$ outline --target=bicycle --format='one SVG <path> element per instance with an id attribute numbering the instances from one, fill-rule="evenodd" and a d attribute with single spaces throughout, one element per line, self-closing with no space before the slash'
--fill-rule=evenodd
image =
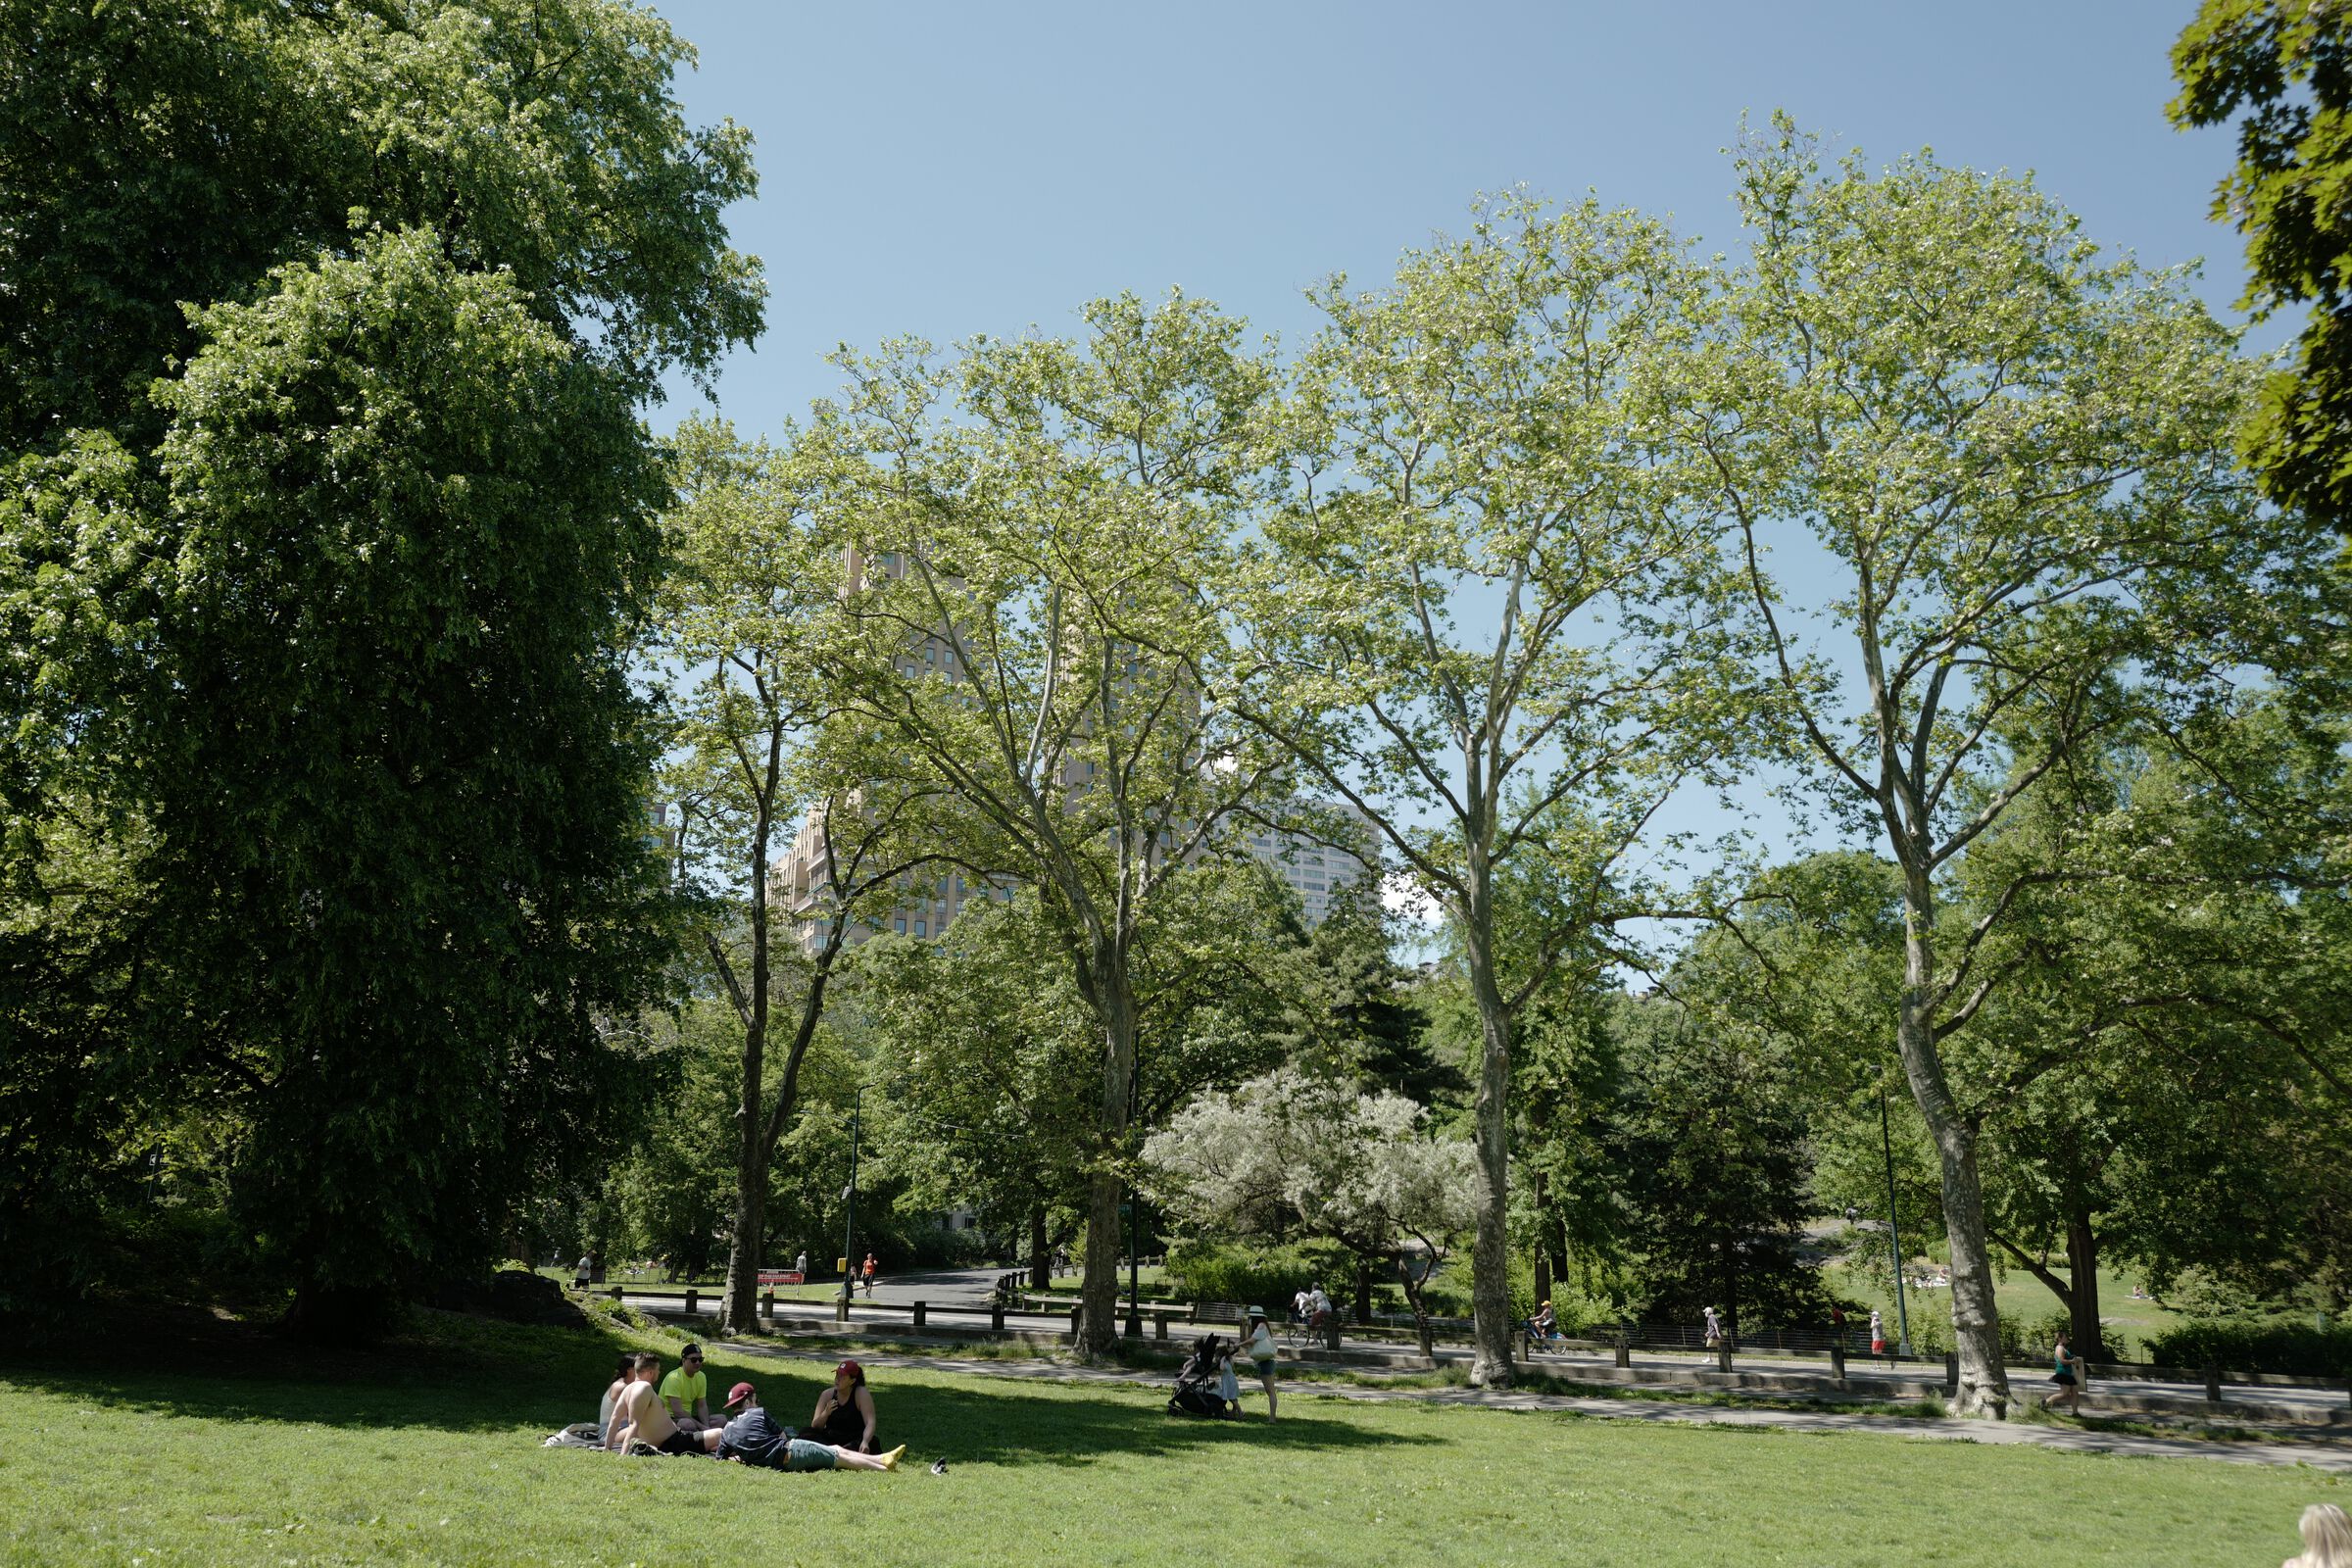
<path id="1" fill-rule="evenodd" d="M 1288 1327 L 1287 1343 L 1294 1351 L 1303 1348 L 1320 1346 L 1326 1343 L 1332 1314 L 1325 1312 L 1315 1312 L 1303 1318 L 1293 1318 Z"/>

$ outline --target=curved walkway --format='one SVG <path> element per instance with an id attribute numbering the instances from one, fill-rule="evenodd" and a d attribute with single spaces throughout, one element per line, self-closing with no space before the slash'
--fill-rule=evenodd
<path id="1" fill-rule="evenodd" d="M 1769 1427 L 1811 1432 L 1857 1432 L 1923 1440 L 2038 1446 L 2063 1451 L 2140 1457 L 2202 1458 L 2239 1464 L 2310 1467 L 2337 1474 L 2352 1474 L 2352 1445 L 2335 1442 L 2225 1442 L 2185 1437 L 2163 1437 L 1975 1419 L 1898 1417 L 1841 1412 L 1745 1408 L 1464 1388 L 1404 1389 L 1286 1380 L 1277 1385 L 1284 1396 L 1331 1397 L 1365 1402 L 1408 1401 L 1524 1411 L 1560 1411 L 1606 1419 L 1673 1424 Z M 1163 1388 L 1173 1384 L 1167 1373 L 1072 1365 L 1044 1360 L 1007 1360 L 860 1351 L 858 1359 L 867 1366 L 942 1370 L 970 1376 Z M 803 1350 L 737 1339 L 728 1351 L 786 1359 L 832 1360 L 838 1351 Z"/>

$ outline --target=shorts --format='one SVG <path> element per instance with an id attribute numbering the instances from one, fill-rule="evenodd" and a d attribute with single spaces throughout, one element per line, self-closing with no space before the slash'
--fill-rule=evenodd
<path id="1" fill-rule="evenodd" d="M 1886 1353 L 1886 1344 L 1883 1339 L 1874 1339 L 1871 1343 L 1871 1350 L 1874 1355 Z"/>
<path id="2" fill-rule="evenodd" d="M 830 1470 L 836 1468 L 834 1454 L 827 1445 L 794 1438 L 788 1442 L 786 1461 L 783 1468 L 789 1471 L 804 1472 Z"/>
<path id="3" fill-rule="evenodd" d="M 673 1432 L 657 1446 L 660 1453 L 672 1455 L 699 1454 L 706 1452 L 697 1435 L 681 1429 Z"/>
<path id="4" fill-rule="evenodd" d="M 2055 1384 L 2066 1387 L 2076 1386 L 2078 1381 L 2076 1375 L 2070 1371 L 2060 1371 L 2053 1374 L 2050 1381 Z"/>

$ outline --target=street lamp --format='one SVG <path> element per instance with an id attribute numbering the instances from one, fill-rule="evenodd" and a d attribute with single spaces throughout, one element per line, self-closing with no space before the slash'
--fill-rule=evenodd
<path id="1" fill-rule="evenodd" d="M 1898 1223 L 1896 1216 L 1896 1194 L 1891 1151 L 1888 1103 L 1884 1076 L 1881 1085 L 1883 1147 L 1888 1198 L 1888 1224 L 1898 1313 L 1899 1354 L 1907 1359 L 1914 1353 L 1908 1334 L 1907 1311 Z"/>

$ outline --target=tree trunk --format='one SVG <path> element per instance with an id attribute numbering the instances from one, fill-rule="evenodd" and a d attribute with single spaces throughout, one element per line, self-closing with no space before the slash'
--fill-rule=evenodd
<path id="1" fill-rule="evenodd" d="M 1399 1254 L 1396 1264 L 1397 1272 L 1413 1315 L 1420 1350 L 1424 1357 L 1435 1364 L 1434 1332 L 1423 1298 L 1420 1285 L 1416 1280 L 1410 1259 Z"/>
<path id="2" fill-rule="evenodd" d="M 1464 947 L 1482 1032 L 1482 1051 L 1475 1113 L 1475 1135 L 1480 1176 L 1473 1259 L 1474 1347 L 1471 1385 L 1486 1388 L 1509 1388 L 1513 1377 L 1513 1322 L 1509 1304 L 1507 1248 L 1507 1106 L 1509 1083 L 1510 1023 L 1494 967 L 1491 931 L 1484 928 L 1488 911 L 1481 906 L 1464 922 Z"/>
<path id="3" fill-rule="evenodd" d="M 2087 1206 L 2077 1202 L 2069 1216 L 2068 1241 L 2070 1289 L 2065 1301 L 2070 1314 L 2070 1340 L 2076 1352 L 2090 1361 L 2107 1361 L 2113 1358 L 2104 1342 L 2099 1307 L 2096 1235 Z"/>
<path id="4" fill-rule="evenodd" d="M 1031 1207 L 1028 1226 L 1028 1264 L 1032 1289 L 1043 1292 L 1052 1288 L 1052 1259 L 1046 1205 L 1041 1201 Z"/>
<path id="5" fill-rule="evenodd" d="M 1353 1286 L 1352 1321 L 1359 1326 L 1370 1325 L 1371 1319 L 1372 1265 L 1369 1258 L 1358 1253 Z"/>
<path id="6" fill-rule="evenodd" d="M 1727 1233 L 1719 1237 L 1719 1250 L 1722 1262 L 1725 1301 L 1723 1311 L 1723 1337 L 1736 1347 L 1739 1339 L 1740 1298 L 1739 1257 L 1736 1240 Z"/>
<path id="7" fill-rule="evenodd" d="M 1118 1273 L 1121 1243 L 1119 1206 L 1125 1180 L 1117 1162 L 1125 1152 L 1136 1055 L 1136 1021 L 1121 956 L 1106 942 L 1097 944 L 1090 979 L 1103 1033 L 1102 1080 L 1095 1167 L 1089 1174 L 1087 1226 L 1078 1349 L 1082 1356 L 1107 1354 L 1116 1345 Z"/>
<path id="8" fill-rule="evenodd" d="M 757 1330 L 758 1272 L 763 1236 L 768 1158 L 765 1131 L 763 1074 L 771 981 L 767 863 L 769 821 L 764 807 L 755 826 L 751 865 L 750 954 L 751 982 L 742 1057 L 740 1095 L 736 1112 L 738 1167 L 734 1219 L 720 1318 L 723 1327 L 740 1334 Z"/>
<path id="9" fill-rule="evenodd" d="M 1951 1254 L 1951 1310 L 1960 1372 L 1954 1414 L 2003 1419 L 2011 1397 L 2001 1349 L 1976 1145 L 1978 1131 L 1961 1112 L 1948 1088 L 1934 1032 L 1934 902 L 1924 869 L 1906 874 L 1906 975 L 1898 1018 L 1897 1043 L 1906 1075 L 1938 1154 L 1947 1240 Z"/>
<path id="10" fill-rule="evenodd" d="M 1535 1177 L 1535 1200 L 1538 1216 L 1538 1240 L 1534 1270 L 1534 1293 L 1538 1306 L 1551 1298 L 1553 1284 L 1553 1261 L 1547 1246 L 1551 1228 L 1548 1221 L 1547 1183 L 1545 1173 L 1538 1171 Z"/>

